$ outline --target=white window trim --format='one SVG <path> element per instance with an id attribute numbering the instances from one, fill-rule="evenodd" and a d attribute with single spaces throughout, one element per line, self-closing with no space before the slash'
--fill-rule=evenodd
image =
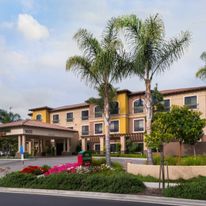
<path id="1" fill-rule="evenodd" d="M 120 101 L 117 100 L 113 101 L 118 103 L 118 114 L 109 114 L 113 116 L 116 115 L 120 115 Z"/>
<path id="2" fill-rule="evenodd" d="M 172 102 L 171 99 L 173 98 L 163 98 L 163 102 L 165 100 L 169 100 L 170 102 L 170 110 L 172 106 Z"/>
<path id="3" fill-rule="evenodd" d="M 136 118 L 134 119 L 133 120 L 133 133 L 144 133 L 145 131 L 145 125 L 146 127 L 145 122 L 145 118 Z M 144 130 L 142 131 L 135 131 L 135 129 L 134 124 L 135 120 L 143 120 Z"/>
<path id="4" fill-rule="evenodd" d="M 140 97 L 140 98 L 137 98 L 132 101 L 132 114 L 140 114 L 144 113 L 145 109 L 145 100 L 144 99 Z M 143 112 L 135 113 L 134 110 L 134 105 L 135 101 L 139 100 L 140 99 L 143 101 Z"/>
<path id="5" fill-rule="evenodd" d="M 43 114 L 39 113 L 35 116 L 35 120 L 40 121 L 42 121 L 43 120 L 42 115 Z M 41 115 L 41 120 L 37 120 L 37 116 L 40 115 Z"/>
<path id="6" fill-rule="evenodd" d="M 81 136 L 89 136 L 90 131 L 89 130 L 89 124 L 84 124 L 86 125 L 81 125 Z M 82 132 L 82 127 L 84 126 L 88 126 L 88 135 L 83 135 Z"/>
<path id="7" fill-rule="evenodd" d="M 120 120 L 118 119 L 112 119 L 110 122 L 111 125 L 111 122 L 116 121 L 118 121 L 118 132 L 110 132 L 110 134 L 115 134 L 120 133 Z M 109 128 L 110 128 L 110 127 L 109 126 Z"/>
<path id="8" fill-rule="evenodd" d="M 95 108 L 98 107 L 98 105 L 97 105 L 96 106 L 95 105 L 93 110 L 94 116 L 94 118 L 102 118 L 103 116 L 103 112 L 101 117 L 95 117 Z"/>
<path id="9" fill-rule="evenodd" d="M 52 122 L 55 123 L 57 122 L 54 122 L 54 116 L 57 115 L 58 115 L 58 119 L 59 121 L 56 123 L 60 123 L 60 116 L 59 113 L 55 113 L 57 114 L 52 114 Z"/>
<path id="10" fill-rule="evenodd" d="M 83 109 L 85 110 L 81 110 L 81 120 L 84 121 L 89 121 L 90 113 L 89 114 L 89 109 Z M 88 111 L 88 119 L 84 120 L 82 118 L 82 112 L 84 111 Z"/>
<path id="11" fill-rule="evenodd" d="M 101 135 L 103 134 L 103 123 L 101 122 L 97 122 L 99 123 L 94 123 L 94 135 Z M 97 125 L 98 124 L 102 124 L 102 133 L 99 133 L 97 134 L 95 130 L 95 125 Z"/>
<path id="12" fill-rule="evenodd" d="M 100 150 L 99 151 L 101 151 L 101 148 L 100 143 L 94 143 L 93 148 L 94 151 L 96 151 L 98 150 L 95 150 L 95 146 L 98 145 L 100 146 Z"/>
<path id="13" fill-rule="evenodd" d="M 186 105 L 185 104 L 185 97 L 191 97 L 196 96 L 197 102 L 197 108 L 192 109 L 194 108 L 190 108 L 188 109 L 198 110 L 199 100 L 198 95 L 194 95 L 190 94 L 192 95 L 187 95 L 183 96 L 183 106 L 188 106 Z"/>
<path id="14" fill-rule="evenodd" d="M 66 112 L 66 122 L 70 123 L 74 121 L 74 112 L 72 111 L 70 112 Z M 73 115 L 73 120 L 68 122 L 67 119 L 67 115 L 68 113 L 72 113 Z"/>

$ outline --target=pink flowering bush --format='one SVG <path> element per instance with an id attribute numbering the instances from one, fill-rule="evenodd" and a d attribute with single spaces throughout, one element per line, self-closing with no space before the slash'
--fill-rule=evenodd
<path id="1" fill-rule="evenodd" d="M 67 172 L 72 173 L 76 173 L 76 168 L 80 165 L 77 163 L 65 163 L 67 164 L 57 165 L 51 168 L 45 173 L 43 174 L 47 176 L 48 175 L 56 173 Z"/>

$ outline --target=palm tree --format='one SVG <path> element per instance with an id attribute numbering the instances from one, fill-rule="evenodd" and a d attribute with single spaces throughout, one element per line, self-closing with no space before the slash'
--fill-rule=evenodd
<path id="1" fill-rule="evenodd" d="M 0 123 L 7 123 L 17 121 L 21 119 L 20 115 L 16 113 L 10 112 L 12 111 L 8 112 L 6 110 L 0 109 Z"/>
<path id="2" fill-rule="evenodd" d="M 205 63 L 205 65 L 196 72 L 196 77 L 202 79 L 202 80 L 206 79 L 206 52 L 203 52 L 200 57 L 202 61 L 203 60 Z"/>
<path id="3" fill-rule="evenodd" d="M 109 129 L 110 121 L 110 97 L 114 90 L 112 83 L 120 81 L 124 75 L 125 61 L 126 63 L 124 53 L 122 49 L 122 42 L 118 39 L 117 32 L 114 28 L 113 19 L 111 19 L 108 23 L 103 33 L 101 41 L 98 41 L 93 35 L 85 29 L 81 29 L 74 35 L 74 39 L 76 40 L 79 47 L 83 52 L 83 56 L 75 56 L 69 57 L 66 63 L 66 69 L 70 71 L 71 70 L 77 73 L 81 78 L 81 79 L 85 80 L 87 84 L 93 87 L 99 91 L 102 95 L 104 100 L 103 105 L 104 129 L 105 133 L 106 161 L 107 165 L 111 166 L 110 149 L 110 127 Z"/>
<path id="4" fill-rule="evenodd" d="M 155 74 L 163 72 L 170 67 L 172 63 L 178 60 L 183 54 L 185 48 L 189 45 L 190 33 L 186 31 L 187 32 L 182 32 L 179 36 L 166 41 L 165 37 L 165 32 L 164 23 L 157 13 L 156 15 L 147 18 L 143 21 L 139 19 L 136 15 L 125 16 L 117 18 L 115 24 L 117 29 L 123 29 L 126 33 L 125 32 L 126 39 L 129 43 L 129 47 L 131 55 L 131 60 L 134 67 L 129 67 L 129 74 L 132 75 L 134 74 L 139 76 L 145 83 L 146 90 L 145 91 L 145 104 L 144 104 L 146 112 L 146 131 L 147 135 L 151 135 L 151 124 L 153 116 L 152 104 L 151 85 L 152 80 Z M 147 159 L 149 164 L 152 164 L 152 153 L 150 147 L 147 150 Z"/>

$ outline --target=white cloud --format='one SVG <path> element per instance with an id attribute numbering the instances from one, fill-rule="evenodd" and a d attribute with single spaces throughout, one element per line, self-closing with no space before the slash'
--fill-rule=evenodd
<path id="1" fill-rule="evenodd" d="M 39 40 L 47 38 L 49 36 L 49 32 L 46 26 L 42 25 L 35 19 L 30 15 L 26 14 L 19 14 L 18 19 L 18 25 L 17 23 L 18 29 L 27 39 L 32 40 Z"/>

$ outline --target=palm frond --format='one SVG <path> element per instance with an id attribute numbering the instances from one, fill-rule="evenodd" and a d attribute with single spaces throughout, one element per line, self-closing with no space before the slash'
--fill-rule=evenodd
<path id="1" fill-rule="evenodd" d="M 74 71 L 77 75 L 81 77 L 82 80 L 85 80 L 88 85 L 90 85 L 94 84 L 95 85 L 99 84 L 99 80 L 96 75 L 93 69 L 91 64 L 87 58 L 80 56 L 73 56 L 68 59 L 66 63 L 66 70 L 70 70 Z"/>
<path id="2" fill-rule="evenodd" d="M 204 67 L 199 69 L 196 73 L 196 77 L 201 79 L 204 80 L 206 79 L 206 66 Z"/>
<path id="3" fill-rule="evenodd" d="M 172 63 L 178 60 L 184 54 L 185 48 L 187 48 L 189 45 L 190 40 L 191 36 L 189 32 L 187 30 L 186 32 L 182 32 L 179 36 L 179 37 L 174 38 L 167 42 L 163 42 L 160 46 L 157 51 L 157 60 L 156 64 L 153 68 L 150 79 L 151 78 L 152 78 L 155 73 L 158 72 L 162 72 L 170 67 Z"/>
<path id="4" fill-rule="evenodd" d="M 206 64 L 206 51 L 204 51 L 201 55 L 201 57 L 200 55 L 201 60 L 205 61 Z"/>
<path id="5" fill-rule="evenodd" d="M 93 37 L 93 34 L 89 32 L 85 29 L 79 29 L 79 31 L 74 35 L 74 39 L 76 40 L 78 44 L 80 49 L 83 50 L 84 55 L 89 59 L 92 60 L 96 59 L 95 58 L 101 50 L 101 48 L 97 39 Z"/>

